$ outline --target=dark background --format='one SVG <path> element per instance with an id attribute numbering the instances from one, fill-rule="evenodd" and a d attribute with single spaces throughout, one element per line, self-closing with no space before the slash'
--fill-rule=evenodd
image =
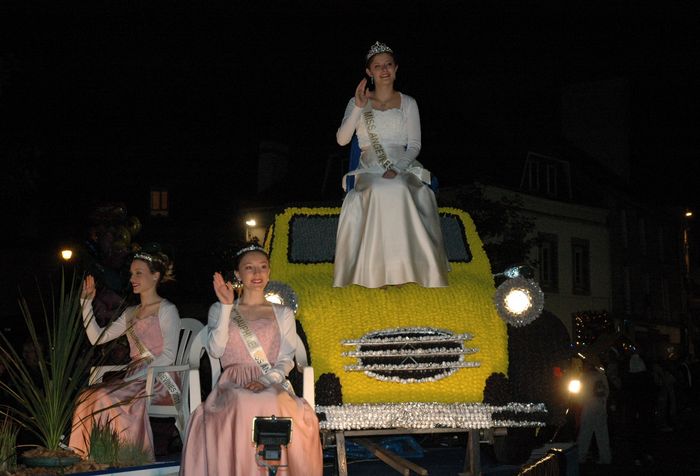
<path id="1" fill-rule="evenodd" d="M 476 165 L 522 161 L 530 150 L 561 142 L 562 90 L 575 83 L 623 79 L 629 88 L 626 122 L 632 187 L 655 204 L 683 207 L 697 204 L 699 96 L 695 85 L 700 67 L 697 27 L 700 16 L 696 2 L 414 1 L 394 2 L 338 1 L 206 2 L 141 1 L 40 2 L 11 0 L 0 3 L 0 149 L 5 170 L 0 181 L 4 230 L 0 239 L 3 250 L 48 250 L 59 242 L 82 239 L 89 210 L 101 202 L 122 202 L 145 222 L 142 238 L 176 243 L 179 235 L 197 233 L 199 242 L 213 244 L 231 239 L 226 233 L 237 209 L 265 204 L 304 203 L 341 204 L 340 187 L 330 194 L 321 190 L 329 156 L 347 154 L 334 141 L 344 108 L 363 72 L 365 52 L 376 39 L 388 43 L 397 53 L 399 88 L 419 100 L 423 135 L 422 161 L 448 186 L 477 179 Z M 282 186 L 258 194 L 258 157 L 261 140 L 288 145 L 289 171 Z M 147 223 L 148 191 L 151 186 L 168 187 L 172 200 L 172 227 Z M 186 240 L 179 245 L 180 263 L 192 244 Z"/>

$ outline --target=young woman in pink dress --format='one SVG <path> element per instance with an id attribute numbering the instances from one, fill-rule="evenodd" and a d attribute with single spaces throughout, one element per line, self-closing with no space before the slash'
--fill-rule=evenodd
<path id="1" fill-rule="evenodd" d="M 252 423 L 255 416 L 292 417 L 292 437 L 287 449 L 282 452 L 281 464 L 288 466 L 282 474 L 302 476 L 322 475 L 323 469 L 318 420 L 314 411 L 304 399 L 295 396 L 286 378 L 292 368 L 297 338 L 294 313 L 290 308 L 265 301 L 264 290 L 269 281 L 270 271 L 268 256 L 262 248 L 254 245 L 238 251 L 235 274 L 242 286 L 242 294 L 234 302 L 234 288 L 218 273 L 214 274 L 213 287 L 219 300 L 209 310 L 207 349 L 210 354 L 221 359 L 223 371 L 219 381 L 206 400 L 191 416 L 181 463 L 181 475 L 237 475 L 241 476 L 266 475 L 268 470 L 256 462 L 256 448 L 252 441 Z M 251 357 L 251 350 L 259 352 L 260 347 L 264 352 L 267 372 Z M 243 338 L 240 325 L 254 333 L 254 338 Z"/>
<path id="2" fill-rule="evenodd" d="M 140 446 L 154 461 L 153 438 L 146 409 L 145 377 L 148 367 L 172 365 L 176 356 L 179 338 L 180 320 L 176 306 L 160 296 L 157 291 L 158 284 L 172 280 L 172 264 L 166 255 L 158 251 L 142 251 L 135 254 L 130 267 L 132 290 L 140 299 L 140 304 L 128 307 L 121 316 L 105 328 L 100 327 L 95 320 L 91 305 L 95 294 L 95 282 L 93 276 L 87 276 L 84 282 L 82 295 L 83 317 L 87 336 L 93 345 L 102 344 L 126 334 L 129 342 L 132 362 L 125 379 L 96 385 L 81 393 L 74 415 L 69 445 L 83 455 L 88 457 L 90 433 L 96 421 L 102 424 L 108 422 L 118 432 L 122 440 Z M 154 400 L 162 402 L 179 398 L 179 378 L 175 375 L 163 374 L 154 387 Z"/>

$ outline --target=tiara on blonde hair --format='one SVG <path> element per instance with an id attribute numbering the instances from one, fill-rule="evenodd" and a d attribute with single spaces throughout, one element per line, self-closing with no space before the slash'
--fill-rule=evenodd
<path id="1" fill-rule="evenodd" d="M 393 54 L 393 50 L 385 44 L 378 41 L 376 41 L 370 48 L 365 59 L 368 60 L 373 56 L 382 53 L 388 53 Z"/>

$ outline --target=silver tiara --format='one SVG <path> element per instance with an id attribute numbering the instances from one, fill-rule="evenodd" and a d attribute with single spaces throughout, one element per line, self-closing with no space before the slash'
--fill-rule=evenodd
<path id="1" fill-rule="evenodd" d="M 237 257 L 247 252 L 254 251 L 258 251 L 267 254 L 267 253 L 264 248 L 261 247 L 257 245 L 251 245 L 249 246 L 241 249 L 237 252 L 235 256 Z"/>
<path id="2" fill-rule="evenodd" d="M 388 53 L 393 54 L 393 50 L 385 44 L 378 41 L 370 47 L 370 48 L 365 59 L 369 60 L 373 56 L 382 53 Z"/>
<path id="3" fill-rule="evenodd" d="M 163 262 L 161 258 L 157 256 L 154 256 L 145 252 L 140 251 L 140 252 L 135 253 L 133 259 L 138 259 L 142 260 L 147 261 L 150 263 L 156 262 L 161 263 Z"/>

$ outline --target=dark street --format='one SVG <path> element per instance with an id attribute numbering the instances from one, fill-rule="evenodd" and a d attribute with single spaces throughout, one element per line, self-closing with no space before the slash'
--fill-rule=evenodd
<path id="1" fill-rule="evenodd" d="M 613 463 L 609 465 L 585 464 L 579 466 L 578 472 L 566 471 L 568 475 L 592 476 L 609 475 L 683 475 L 700 474 L 700 458 L 698 458 L 695 433 L 700 423 L 700 413 L 696 404 L 693 409 L 688 409 L 679 415 L 678 424 L 670 431 L 661 431 L 651 430 L 648 439 L 649 458 L 640 455 L 632 444 L 635 439 L 626 431 L 611 433 Z M 432 438 L 415 439 L 423 444 L 425 456 L 411 460 L 424 468 L 432 475 L 456 475 L 463 470 L 465 452 L 463 446 L 452 446 L 458 439 L 445 437 L 440 445 L 440 440 Z M 504 476 L 517 475 L 522 465 L 506 465 L 497 463 L 491 446 L 482 442 L 481 451 L 482 474 L 486 476 Z M 394 469 L 376 459 L 349 459 L 348 475 L 393 475 L 398 474 Z M 336 475 L 333 458 L 326 458 L 324 475 Z"/>

